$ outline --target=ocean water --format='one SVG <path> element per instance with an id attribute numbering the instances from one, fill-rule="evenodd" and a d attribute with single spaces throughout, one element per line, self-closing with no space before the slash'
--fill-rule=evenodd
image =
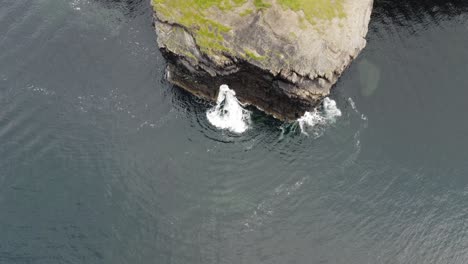
<path id="1" fill-rule="evenodd" d="M 200 100 L 164 81 L 165 62 L 156 46 L 156 38 L 151 23 L 151 9 L 147 0 L 0 0 L 0 263 L 110 263 L 204 264 L 213 263 L 422 263 L 468 263 L 468 103 L 468 2 L 455 0 L 409 1 L 376 0 L 366 48 L 340 80 L 326 105 L 308 114 L 321 118 L 286 125 L 250 108 L 248 128 L 238 133 L 212 125 L 207 114 L 217 105 Z"/>

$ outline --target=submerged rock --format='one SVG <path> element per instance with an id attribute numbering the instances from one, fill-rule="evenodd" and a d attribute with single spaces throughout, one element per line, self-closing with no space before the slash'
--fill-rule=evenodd
<path id="1" fill-rule="evenodd" d="M 251 104 L 283 121 L 296 119 L 315 106 L 327 95 L 342 73 L 365 46 L 373 0 L 152 0 L 155 26 L 158 37 L 158 45 L 169 62 L 167 70 L 167 77 L 169 81 L 201 97 L 216 100 L 219 86 L 227 83 L 236 93 L 238 98 L 242 103 Z"/>

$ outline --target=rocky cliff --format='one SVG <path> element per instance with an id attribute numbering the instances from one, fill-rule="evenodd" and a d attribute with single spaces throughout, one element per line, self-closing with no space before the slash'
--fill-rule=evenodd
<path id="1" fill-rule="evenodd" d="M 159 46 L 169 61 L 167 76 L 169 81 L 199 96 L 215 100 L 220 84 L 227 84 L 235 90 L 240 101 L 254 106 L 282 120 L 294 120 L 316 105 L 329 94 L 332 87 L 346 68 L 365 46 L 373 0 L 152 0 L 155 25 Z"/>

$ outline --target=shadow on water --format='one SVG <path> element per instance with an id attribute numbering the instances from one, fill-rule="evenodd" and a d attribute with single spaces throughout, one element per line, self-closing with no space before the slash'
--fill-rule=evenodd
<path id="1" fill-rule="evenodd" d="M 369 157 L 379 153 L 385 159 L 392 160 L 409 167 L 417 166 L 431 168 L 458 166 L 464 166 L 468 147 L 468 126 L 464 121 L 464 114 L 467 82 L 466 77 L 468 53 L 465 46 L 468 41 L 468 1 L 396 1 L 376 0 L 368 37 L 368 45 L 361 55 L 344 75 L 337 88 L 351 95 L 364 113 L 369 117 L 369 128 L 363 136 L 363 155 Z"/>
<path id="2" fill-rule="evenodd" d="M 100 3 L 104 6 L 110 8 L 116 8 L 116 6 L 124 10 L 124 13 L 126 16 L 133 17 L 146 13 L 147 13 L 147 8 L 149 8 L 149 0 L 93 0 L 96 2 Z"/>
<path id="3" fill-rule="evenodd" d="M 376 19 L 381 19 L 385 17 L 391 18 L 395 23 L 414 23 L 423 22 L 420 17 L 428 15 L 433 17 L 434 21 L 438 20 L 442 16 L 447 16 L 447 17 L 459 15 L 468 11 L 468 2 L 463 0 L 433 0 L 429 1 L 415 0 L 400 1 L 390 0 L 375 0 L 373 18 Z"/>

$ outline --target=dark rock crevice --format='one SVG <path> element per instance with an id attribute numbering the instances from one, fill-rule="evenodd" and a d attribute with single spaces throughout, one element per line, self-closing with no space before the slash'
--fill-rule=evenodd
<path id="1" fill-rule="evenodd" d="M 220 35 L 215 34 L 212 42 L 199 32 L 200 28 L 212 26 L 214 24 L 198 25 L 188 28 L 178 21 L 179 17 L 165 17 L 155 9 L 154 23 L 158 37 L 158 44 L 168 62 L 167 77 L 170 82 L 198 96 L 215 101 L 220 86 L 225 83 L 236 92 L 238 98 L 242 103 L 252 105 L 279 119 L 287 121 L 295 120 L 306 112 L 312 110 L 322 99 L 330 94 L 330 90 L 343 72 L 366 45 L 365 36 L 367 32 L 373 0 L 364 0 L 357 2 L 353 0 L 343 0 L 348 12 L 344 17 L 318 21 L 314 24 L 301 25 L 301 13 L 285 9 L 273 2 L 272 7 L 243 17 L 234 11 L 226 12 L 212 12 L 194 11 L 212 23 L 219 23 L 231 29 L 228 33 L 222 33 L 222 41 L 218 43 Z M 221 45 L 223 49 L 212 49 L 211 44 Z"/>
<path id="2" fill-rule="evenodd" d="M 238 98 L 242 103 L 252 105 L 280 120 L 289 121 L 295 120 L 320 102 L 321 95 L 317 95 L 313 98 L 306 99 L 301 97 L 296 96 L 288 91 L 294 89 L 294 85 L 283 79 L 244 61 L 239 62 L 237 72 L 227 75 L 222 75 L 212 76 L 202 69 L 188 68 L 184 62 L 184 58 L 177 55 L 165 49 L 161 49 L 168 61 L 168 65 L 166 75 L 168 81 L 182 88 L 199 97 L 212 101 L 216 100 L 219 87 L 223 84 L 228 84 L 231 89 L 235 90 Z"/>

